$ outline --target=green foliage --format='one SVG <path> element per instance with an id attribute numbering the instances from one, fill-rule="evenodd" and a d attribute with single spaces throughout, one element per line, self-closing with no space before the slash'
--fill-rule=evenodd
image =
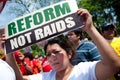
<path id="1" fill-rule="evenodd" d="M 117 29 L 117 34 L 120 34 L 120 26 L 119 28 L 120 22 L 120 10 L 119 9 L 120 5 L 120 1 L 118 0 L 81 0 L 78 2 L 78 6 L 81 8 L 85 8 L 89 10 L 92 15 L 95 27 L 96 26 L 100 31 L 101 29 L 101 28 L 104 24 L 109 22 L 112 21 L 115 23 L 116 23 Z"/>
<path id="2" fill-rule="evenodd" d="M 22 50 L 21 48 L 20 51 L 23 55 L 24 51 L 23 48 Z"/>
<path id="3" fill-rule="evenodd" d="M 33 56 L 38 55 L 43 55 L 44 57 L 44 50 L 39 48 L 36 44 L 32 44 L 34 45 L 31 45 L 31 49 L 32 49 Z"/>

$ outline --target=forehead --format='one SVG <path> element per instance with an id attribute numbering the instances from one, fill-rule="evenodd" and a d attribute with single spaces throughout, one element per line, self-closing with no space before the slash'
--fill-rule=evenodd
<path id="1" fill-rule="evenodd" d="M 76 34 L 75 33 L 71 31 L 72 32 L 68 32 L 68 35 L 72 34 Z"/>
<path id="2" fill-rule="evenodd" d="M 49 44 L 47 47 L 47 52 L 50 51 L 61 49 L 63 49 L 56 43 L 52 44 Z"/>
<path id="3" fill-rule="evenodd" d="M 109 25 L 105 28 L 115 28 L 113 25 Z"/>

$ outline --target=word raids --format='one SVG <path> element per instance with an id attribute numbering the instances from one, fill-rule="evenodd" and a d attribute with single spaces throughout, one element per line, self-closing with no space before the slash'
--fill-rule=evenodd
<path id="1" fill-rule="evenodd" d="M 69 6 L 68 2 L 64 2 L 66 3 L 55 5 L 53 6 L 45 9 L 39 10 L 33 13 L 28 15 L 25 17 L 20 18 L 15 21 L 12 22 L 8 24 L 8 36 L 11 36 L 15 34 L 29 29 L 33 27 L 37 27 L 42 25 L 46 23 L 44 22 L 46 22 L 50 21 L 59 17 L 67 14 L 71 12 L 70 6 Z"/>
<path id="2" fill-rule="evenodd" d="M 71 28 L 75 26 L 76 24 L 73 19 L 73 17 L 68 17 L 63 20 L 63 17 L 62 20 L 59 20 L 55 22 L 53 22 L 42 27 L 40 27 L 23 35 L 21 33 L 21 35 L 10 40 L 11 48 L 11 49 L 15 49 L 20 47 L 21 46 L 25 46 L 23 45 L 29 44 L 35 41 L 35 42 L 36 42 L 42 39 L 47 37 L 48 39 L 51 35 L 55 34 L 59 34 L 59 33 Z M 33 39 L 34 41 L 32 41 Z"/>

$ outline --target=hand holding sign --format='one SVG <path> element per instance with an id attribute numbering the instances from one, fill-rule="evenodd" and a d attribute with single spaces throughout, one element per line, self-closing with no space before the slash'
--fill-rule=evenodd
<path id="1" fill-rule="evenodd" d="M 64 0 L 66 1 L 61 1 L 61 2 L 44 8 L 36 11 L 27 15 L 18 18 L 13 21 L 12 21 L 7 25 L 6 30 L 6 35 L 7 39 L 5 43 L 6 47 L 6 52 L 9 53 L 14 51 L 31 45 L 32 44 L 39 42 L 43 40 L 51 38 L 51 37 L 59 35 L 64 32 L 83 26 L 83 23 L 80 16 L 76 13 L 78 9 L 77 5 L 75 0 Z"/>
<path id="2" fill-rule="evenodd" d="M 85 9 L 79 9 L 77 12 L 78 14 L 80 14 L 81 17 L 82 18 L 83 22 L 86 22 L 84 23 L 85 26 L 83 28 L 85 31 L 89 30 L 91 26 L 93 26 L 93 22 L 92 22 L 92 15 L 90 13 L 88 13 L 88 10 Z M 87 13 L 88 13 L 88 14 Z"/>

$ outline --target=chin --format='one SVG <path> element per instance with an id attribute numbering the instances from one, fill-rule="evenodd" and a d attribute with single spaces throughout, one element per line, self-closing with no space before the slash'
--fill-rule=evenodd
<path id="1" fill-rule="evenodd" d="M 57 72 L 61 71 L 61 70 L 60 66 L 59 68 L 52 68 L 53 70 Z"/>

